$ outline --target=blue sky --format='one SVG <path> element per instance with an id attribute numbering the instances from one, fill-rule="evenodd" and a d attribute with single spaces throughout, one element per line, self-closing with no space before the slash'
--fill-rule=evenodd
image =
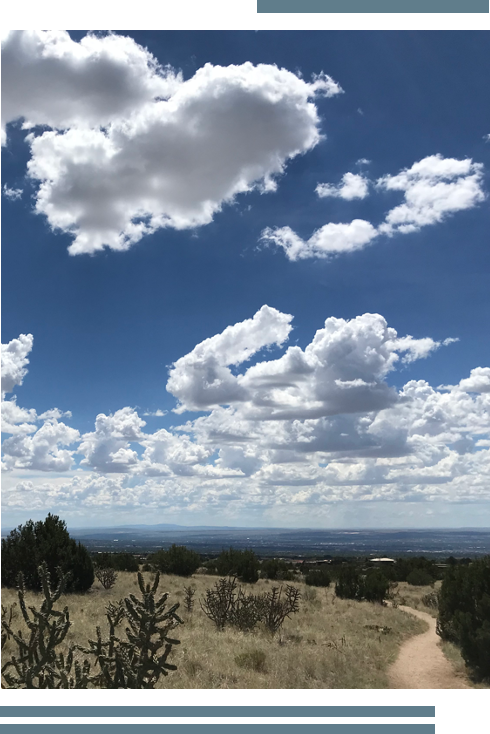
<path id="1" fill-rule="evenodd" d="M 2 159 L 2 306 L 4 457 L 2 524 L 7 525 L 56 511 L 72 525 L 165 522 L 192 524 L 340 527 L 490 526 L 489 210 L 489 41 L 487 32 L 119 32 L 115 37 L 74 32 L 16 32 L 3 39 L 2 110 L 5 135 Z"/>

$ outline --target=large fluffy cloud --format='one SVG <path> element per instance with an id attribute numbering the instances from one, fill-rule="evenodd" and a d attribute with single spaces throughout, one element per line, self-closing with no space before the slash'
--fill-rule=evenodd
<path id="1" fill-rule="evenodd" d="M 137 464 L 138 456 L 135 450 L 130 448 L 130 444 L 143 438 L 142 428 L 147 424 L 138 415 L 134 409 L 127 407 L 117 411 L 112 415 L 99 414 L 96 419 L 94 432 L 84 434 L 79 449 L 79 453 L 83 454 L 82 466 L 89 467 L 98 471 L 109 472 L 129 472 L 133 466 Z"/>
<path id="2" fill-rule="evenodd" d="M 383 381 L 403 353 L 405 362 L 424 357 L 442 344 L 429 339 L 399 338 L 395 330 L 389 327 L 383 317 L 377 314 L 365 314 L 349 321 L 332 317 L 326 320 L 323 328 L 317 331 L 312 341 L 304 350 L 296 346 L 289 347 L 283 356 L 274 360 L 263 359 L 240 374 L 233 374 L 229 367 L 241 364 L 263 347 L 272 344 L 282 345 L 289 333 L 291 317 L 264 305 L 253 318 L 235 325 L 196 346 L 192 352 L 177 361 L 170 372 L 167 388 L 180 402 L 179 411 L 210 409 L 220 404 L 240 406 L 241 413 L 252 420 L 301 419 L 346 413 L 358 413 L 382 409 L 397 401 L 396 393 Z"/>
<path id="3" fill-rule="evenodd" d="M 265 304 L 252 318 L 228 327 L 221 333 L 203 341 L 188 354 L 181 358 L 173 365 L 167 385 L 167 390 L 180 400 L 179 412 L 186 410 L 198 410 L 221 404 L 235 403 L 247 399 L 247 393 L 229 367 L 236 366 L 248 360 L 261 349 L 274 345 L 280 345 L 286 340 L 291 329 L 291 315 L 284 314 Z"/>
<path id="4" fill-rule="evenodd" d="M 25 127 L 48 124 L 53 130 L 28 135 L 32 156 L 28 166 L 29 177 L 39 183 L 35 211 L 46 216 L 52 227 L 74 235 L 70 254 L 93 253 L 106 247 L 123 251 L 146 235 L 162 227 L 191 228 L 209 223 L 225 203 L 233 201 L 237 194 L 257 189 L 263 192 L 273 190 L 288 160 L 311 149 L 320 141 L 319 120 L 314 100 L 316 95 L 333 96 L 343 90 L 328 76 L 320 73 L 309 83 L 290 71 L 265 64 L 221 67 L 207 64 L 186 81 L 170 70 L 162 70 L 151 55 L 129 38 L 112 35 L 101 38 L 90 35 L 75 44 L 66 32 L 18 31 L 8 34 L 3 46 L 3 111 L 5 123 L 23 117 Z"/>
<path id="5" fill-rule="evenodd" d="M 38 31 L 18 30 L 8 32 L 2 43 L 2 126 L 22 117 L 25 126 L 46 125 L 55 128 L 108 125 L 116 119 L 131 116 L 139 107 L 157 98 L 168 98 L 182 80 L 171 69 L 162 69 L 152 55 L 131 38 L 113 34 L 103 37 L 90 34 L 75 43 L 66 31 Z"/>

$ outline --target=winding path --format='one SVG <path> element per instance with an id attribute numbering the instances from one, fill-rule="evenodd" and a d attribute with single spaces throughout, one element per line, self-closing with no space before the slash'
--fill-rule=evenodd
<path id="1" fill-rule="evenodd" d="M 438 643 L 440 639 L 436 633 L 436 620 L 427 613 L 405 606 L 401 606 L 398 608 L 425 621 L 429 626 L 428 631 L 415 636 L 403 643 L 396 661 L 389 669 L 390 687 L 398 689 L 458 689 L 469 688 L 464 679 L 456 675 L 450 662 L 444 655 Z"/>

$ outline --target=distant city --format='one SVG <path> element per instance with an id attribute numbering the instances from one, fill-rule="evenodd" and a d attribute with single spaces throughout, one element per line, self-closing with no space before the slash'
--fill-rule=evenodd
<path id="1" fill-rule="evenodd" d="M 129 551 L 135 553 L 149 553 L 172 544 L 184 545 L 206 555 L 218 554 L 222 549 L 232 546 L 238 549 L 251 548 L 260 556 L 301 557 L 357 556 L 388 555 L 398 557 L 403 556 L 450 557 L 476 557 L 490 554 L 490 529 L 426 529 L 420 530 L 368 529 L 302 529 L 211 527 L 207 526 L 193 527 L 174 525 L 136 525 L 104 528 L 69 528 L 71 536 L 81 542 L 92 552 L 107 551 Z M 2 536 L 8 534 L 9 529 L 2 530 Z"/>

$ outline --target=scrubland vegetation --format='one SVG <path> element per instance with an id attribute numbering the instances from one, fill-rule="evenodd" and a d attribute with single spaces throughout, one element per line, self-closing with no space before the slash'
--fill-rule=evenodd
<path id="1" fill-rule="evenodd" d="M 253 551 L 224 550 L 217 558 L 205 560 L 184 546 L 173 546 L 149 556 L 138 573 L 138 560 L 129 553 L 88 555 L 83 546 L 74 545 L 60 519 L 49 515 L 45 522 L 20 527 L 3 542 L 2 586 L 2 686 L 24 688 L 388 688 L 387 672 L 404 640 L 425 630 L 426 623 L 398 609 L 405 605 L 436 616 L 444 650 L 459 670 L 467 666 L 475 680 L 483 680 L 490 675 L 490 566 L 488 559 L 437 564 L 426 559 L 404 559 L 378 569 L 364 559 L 332 560 L 331 564 L 295 566 L 283 559 L 259 560 Z M 28 553 L 30 542 L 34 561 L 47 555 L 35 576 Z M 68 547 L 72 568 L 60 566 Z M 93 583 L 81 593 L 79 572 L 85 585 L 91 576 Z"/>
<path id="2" fill-rule="evenodd" d="M 189 582 L 177 576 L 161 575 L 159 589 L 169 593 L 169 603 L 180 602 L 177 613 L 184 622 L 172 631 L 172 636 L 180 640 L 180 644 L 173 648 L 168 660 L 178 668 L 159 681 L 156 687 L 185 688 L 381 688 L 389 686 L 385 671 L 395 659 L 400 643 L 412 635 L 425 630 L 423 623 L 395 609 L 371 603 L 339 599 L 332 588 L 311 588 L 302 583 L 292 583 L 302 595 L 298 612 L 287 619 L 276 634 L 272 635 L 262 623 L 251 632 L 243 632 L 229 624 L 221 632 L 201 609 L 198 600 L 191 612 L 186 611 L 184 603 Z M 109 631 L 105 616 L 106 607 L 110 604 L 117 606 L 120 600 L 138 592 L 138 581 L 135 573 L 120 572 L 113 588 L 106 590 L 96 581 L 89 593 L 65 595 L 56 607 L 69 606 L 71 625 L 59 649 L 66 655 L 70 645 L 87 646 L 87 639 L 96 639 L 95 628 L 100 626 L 108 639 Z M 190 579 L 197 600 L 205 597 L 206 590 L 214 585 L 216 577 L 199 574 Z M 2 604 L 6 609 L 18 599 L 15 589 L 3 589 Z M 260 579 L 253 587 L 254 594 L 268 593 L 274 582 Z M 42 593 L 26 591 L 26 605 L 40 607 Z M 14 609 L 13 628 L 26 630 L 18 605 Z M 3 649 L 3 660 L 17 652 L 14 641 L 10 638 Z M 75 655 L 81 661 L 88 656 L 78 651 Z M 148 573 L 143 575 L 149 582 L 155 577 Z"/>

